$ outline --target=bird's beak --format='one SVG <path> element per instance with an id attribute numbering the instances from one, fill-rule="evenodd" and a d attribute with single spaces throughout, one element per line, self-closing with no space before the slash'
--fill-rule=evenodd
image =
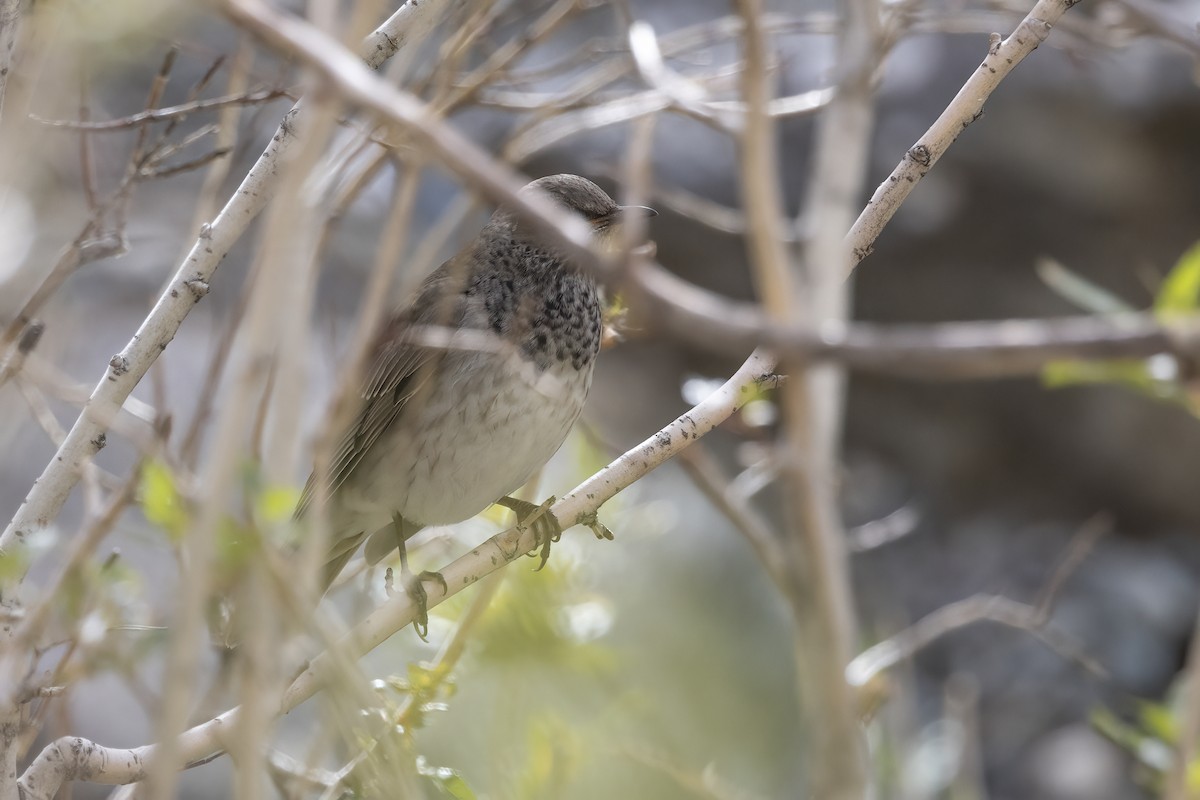
<path id="1" fill-rule="evenodd" d="M 635 216 L 642 216 L 648 218 L 657 216 L 658 212 L 652 208 L 645 206 L 619 206 L 618 211 L 622 217 Z"/>

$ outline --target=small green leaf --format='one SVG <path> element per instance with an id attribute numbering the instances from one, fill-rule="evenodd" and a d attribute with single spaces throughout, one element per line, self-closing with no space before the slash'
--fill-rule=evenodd
<path id="1" fill-rule="evenodd" d="M 1049 362 L 1042 370 L 1042 382 L 1049 388 L 1059 388 L 1072 385 L 1091 383 L 1118 383 L 1141 389 L 1148 389 L 1153 382 L 1144 361 L 1134 360 L 1092 361 L 1070 360 Z"/>
<path id="2" fill-rule="evenodd" d="M 1074 271 L 1070 270 L 1055 260 L 1044 257 L 1034 266 L 1038 276 L 1049 288 L 1069 302 L 1084 310 L 1098 314 L 1111 314 L 1137 311 L 1134 307 L 1119 297 Z"/>
<path id="3" fill-rule="evenodd" d="M 17 579 L 24 576 L 30 561 L 28 547 L 19 546 L 0 553 L 0 581 Z"/>
<path id="4" fill-rule="evenodd" d="M 1143 737 L 1137 730 L 1120 719 L 1109 708 L 1101 707 L 1094 710 L 1090 716 L 1090 721 L 1093 727 L 1102 735 L 1119 746 L 1131 753 L 1135 753 Z"/>
<path id="5" fill-rule="evenodd" d="M 527 736 L 526 763 L 516 778 L 512 794 L 522 798 L 558 798 L 564 795 L 564 787 L 573 779 L 585 757 L 586 749 L 580 736 L 570 725 L 552 712 L 531 718 Z"/>
<path id="6" fill-rule="evenodd" d="M 141 479 L 141 504 L 143 513 L 148 521 L 165 531 L 172 540 L 179 541 L 182 537 L 188 523 L 188 513 L 184 502 L 177 488 L 174 476 L 168 466 L 160 461 L 148 461 L 143 465 Z"/>
<path id="7" fill-rule="evenodd" d="M 1186 252 L 1170 271 L 1160 287 L 1154 305 L 1154 311 L 1160 317 L 1194 313 L 1200 308 L 1200 242 Z"/>
<path id="8" fill-rule="evenodd" d="M 255 509 L 257 517 L 262 523 L 268 524 L 286 522 L 292 518 L 300 498 L 300 492 L 297 488 L 288 486 L 267 487 L 259 493 L 256 499 Z"/>
<path id="9" fill-rule="evenodd" d="M 435 767 L 428 764 L 423 757 L 419 757 L 417 761 L 418 773 L 427 779 L 440 792 L 441 796 L 451 798 L 455 800 L 476 800 L 477 796 L 465 781 L 459 772 L 448 767 Z"/>
<path id="10" fill-rule="evenodd" d="M 411 691 L 416 694 L 427 694 L 437 688 L 438 679 L 432 670 L 420 663 L 410 662 L 408 666 L 408 682 Z"/>
<path id="11" fill-rule="evenodd" d="M 1048 388 L 1061 388 L 1074 385 L 1107 384 L 1119 385 L 1158 400 L 1190 404 L 1187 394 L 1176 381 L 1157 376 L 1154 372 L 1150 360 L 1118 359 L 1106 361 L 1067 360 L 1052 362 L 1044 366 L 1041 373 L 1042 383 Z"/>
<path id="12" fill-rule="evenodd" d="M 1200 759 L 1193 759 L 1187 764 L 1186 775 L 1186 782 L 1189 794 L 1194 796 L 1200 789 Z"/>
<path id="13" fill-rule="evenodd" d="M 223 574 L 229 574 L 244 567 L 258 550 L 259 538 L 255 529 L 241 525 L 231 518 L 226 517 L 220 521 L 217 534 L 217 546 L 216 551 L 218 562 Z"/>
<path id="14" fill-rule="evenodd" d="M 1141 704 L 1139 714 L 1141 726 L 1146 733 L 1166 743 L 1173 743 L 1178 741 L 1179 730 L 1178 723 L 1169 707 L 1158 703 L 1146 702 Z"/>

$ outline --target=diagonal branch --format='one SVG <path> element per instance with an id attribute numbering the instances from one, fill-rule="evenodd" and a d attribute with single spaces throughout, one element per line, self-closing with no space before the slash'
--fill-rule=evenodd
<path id="1" fill-rule="evenodd" d="M 596 513 L 603 504 L 715 428 L 757 393 L 760 383 L 774 381 L 772 358 L 755 352 L 728 381 L 685 414 L 587 479 L 553 506 L 551 511 L 565 526 L 596 524 Z M 130 749 L 106 748 L 79 737 L 63 737 L 45 748 L 20 778 L 23 800 L 51 800 L 65 781 L 82 780 L 105 784 L 124 784 L 144 780 L 162 751 L 160 744 Z M 403 592 L 375 610 L 339 642 L 310 663 L 284 694 L 279 713 L 286 714 L 317 693 L 333 675 L 336 662 L 359 658 L 414 621 L 417 609 Z M 428 604 L 431 608 L 510 564 L 538 546 L 533 530 L 513 528 L 497 534 L 441 570 L 447 589 L 435 584 L 429 586 Z M 226 749 L 228 732 L 236 730 L 241 712 L 240 706 L 184 732 L 175 743 L 177 754 L 192 763 Z"/>
<path id="2" fill-rule="evenodd" d="M 7 86 L 8 79 L 13 65 L 13 57 L 20 26 L 21 0 L 0 0 L 0 112 L 2 112 Z"/>
<path id="3" fill-rule="evenodd" d="M 272 140 L 215 220 L 203 227 L 197 240 L 145 320 L 124 349 L 112 358 L 86 407 L 0 538 L 0 554 L 21 546 L 31 534 L 46 527 L 56 517 L 79 478 L 81 465 L 104 447 L 106 429 L 123 402 L 171 340 L 194 304 L 203 298 L 221 261 L 271 198 L 280 161 L 294 143 L 297 118 L 305 105 L 302 100 L 287 113 Z M 421 41 L 441 18 L 447 0 L 409 0 L 363 42 L 359 54 L 374 69 L 411 41 Z M 25 576 L 6 576 L 1 585 L 7 598 L 10 587 Z"/>
<path id="4" fill-rule="evenodd" d="M 88 131 L 105 131 L 122 130 L 149 122 L 155 122 L 188 116 L 196 112 L 235 105 L 252 105 L 268 102 L 288 95 L 287 90 L 279 88 L 193 101 L 164 108 L 152 108 L 116 119 L 99 121 L 50 119 L 31 114 L 30 118 L 34 121 L 49 127 Z"/>
<path id="5" fill-rule="evenodd" d="M 1060 17 L 1080 0 L 1040 0 L 1006 40 L 995 34 L 987 56 L 925 134 L 911 147 L 891 174 L 881 183 L 847 235 L 846 241 L 852 252 L 851 270 L 871 253 L 876 239 L 911 191 L 966 128 L 981 116 L 985 102 L 998 85 L 1020 62 L 1043 42 Z"/>

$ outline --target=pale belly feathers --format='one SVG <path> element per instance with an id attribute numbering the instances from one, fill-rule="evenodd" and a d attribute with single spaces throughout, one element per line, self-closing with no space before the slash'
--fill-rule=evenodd
<path id="1" fill-rule="evenodd" d="M 443 371 L 438 391 L 427 393 L 422 408 L 407 408 L 371 450 L 340 493 L 336 527 L 345 532 L 354 530 L 370 533 L 391 523 L 391 512 L 399 512 L 407 521 L 424 525 L 448 524 L 468 519 L 527 482 L 558 450 L 581 412 L 592 378 L 592 364 L 580 370 L 558 361 L 542 372 L 533 363 L 512 352 L 463 356 L 456 368 Z"/>

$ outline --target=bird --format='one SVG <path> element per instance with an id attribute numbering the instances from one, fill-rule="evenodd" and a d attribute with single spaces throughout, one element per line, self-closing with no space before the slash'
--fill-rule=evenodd
<path id="1" fill-rule="evenodd" d="M 404 543 L 423 527 L 461 522 L 498 503 L 516 512 L 519 524 L 534 523 L 544 559 L 561 529 L 547 507 L 510 497 L 557 452 L 580 415 L 590 388 L 602 337 L 602 293 L 592 276 L 544 240 L 537 230 L 502 205 L 474 238 L 424 280 L 411 303 L 387 318 L 373 339 L 351 415 L 323 478 L 331 538 L 319 581 L 323 595 L 360 547 L 372 565 L 398 550 L 404 588 L 417 604 L 417 632 L 424 638 L 428 622 L 423 580 L 445 581 L 437 572 L 410 573 Z M 594 182 L 573 174 L 558 174 L 534 180 L 519 191 L 540 193 L 588 222 L 595 248 L 614 248 L 621 222 L 634 214 L 656 215 L 644 206 L 620 206 Z M 295 516 L 302 519 L 316 496 L 318 475 L 314 469 L 302 493 Z"/>

